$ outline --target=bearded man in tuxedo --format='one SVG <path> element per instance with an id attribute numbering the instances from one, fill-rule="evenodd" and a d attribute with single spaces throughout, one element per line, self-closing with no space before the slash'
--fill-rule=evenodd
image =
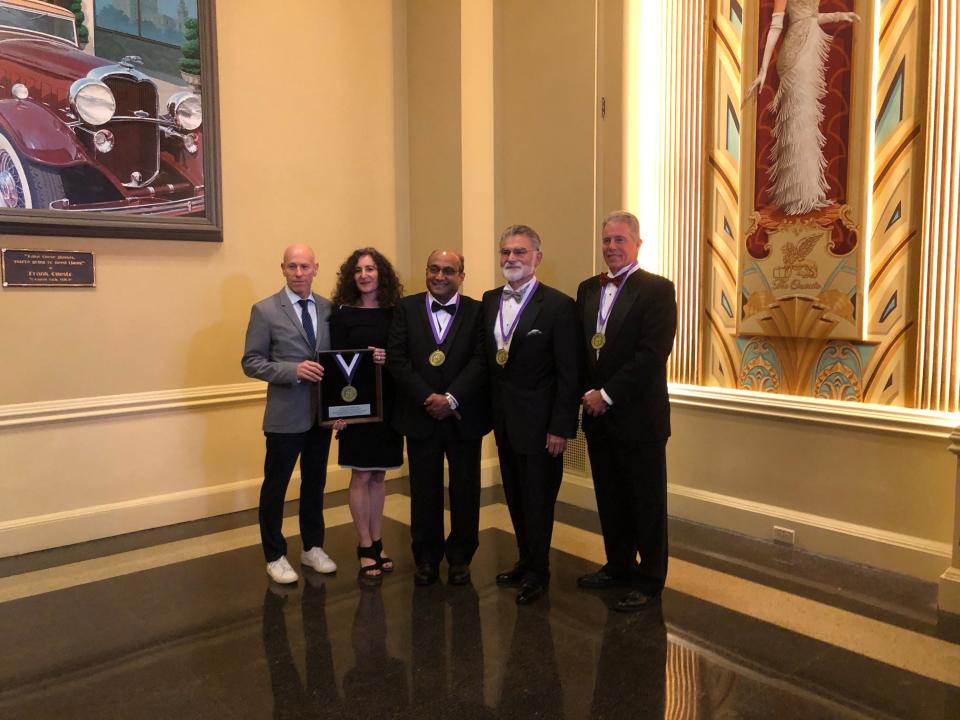
<path id="1" fill-rule="evenodd" d="M 555 505 L 563 474 L 563 454 L 568 439 L 576 435 L 579 397 L 580 369 L 575 308 L 572 298 L 539 282 L 534 273 L 542 259 L 540 235 L 527 225 L 512 225 L 502 232 L 499 245 L 499 262 L 506 284 L 483 294 L 484 336 L 496 441 L 503 487 L 517 541 L 519 558 L 514 568 L 498 575 L 495 582 L 500 586 L 520 585 L 516 602 L 523 606 L 536 601 L 545 592 L 550 578 L 549 557 Z"/>

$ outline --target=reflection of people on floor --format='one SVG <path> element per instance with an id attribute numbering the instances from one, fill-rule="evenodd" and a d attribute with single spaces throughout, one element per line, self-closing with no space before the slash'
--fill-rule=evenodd
<path id="1" fill-rule="evenodd" d="M 541 607 L 542 612 L 517 612 L 509 654 L 504 670 L 498 716 L 502 718 L 526 718 L 531 717 L 553 719 L 563 718 L 563 695 L 556 658 L 551 627 L 548 618 L 548 608 Z"/>
<path id="2" fill-rule="evenodd" d="M 360 718 L 393 718 L 399 716 L 407 704 L 406 666 L 403 661 L 388 655 L 386 642 L 387 632 L 386 618 L 380 585 L 360 584 L 360 598 L 354 618 L 351 635 L 355 659 L 355 666 L 345 674 L 343 681 L 344 696 L 351 715 Z"/>
<path id="3" fill-rule="evenodd" d="M 471 585 L 451 589 L 435 586 L 428 590 L 420 589 L 413 593 L 411 618 L 412 684 L 410 716 L 421 718 L 453 718 L 457 719 L 495 717 L 494 713 L 484 705 L 484 658 L 478 595 Z M 450 625 L 446 623 L 446 607 L 450 607 Z"/>
<path id="4" fill-rule="evenodd" d="M 597 720 L 609 718 L 663 718 L 665 710 L 665 671 L 667 652 L 667 635 L 660 603 L 649 604 L 641 613 L 629 615 L 608 611 L 597 670 L 594 694 L 589 717 Z"/>
<path id="5" fill-rule="evenodd" d="M 287 599 L 282 588 L 275 585 L 268 587 L 264 600 L 262 633 L 274 701 L 274 718 L 342 718 L 344 707 L 337 688 L 327 625 L 325 607 L 326 590 L 319 575 L 309 574 L 306 579 L 301 604 L 305 651 L 305 683 L 301 679 L 294 662 L 288 637 L 283 609 Z"/>

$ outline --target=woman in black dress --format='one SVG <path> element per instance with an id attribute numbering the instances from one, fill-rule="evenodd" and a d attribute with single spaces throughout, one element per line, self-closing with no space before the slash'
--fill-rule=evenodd
<path id="1" fill-rule="evenodd" d="M 341 421 L 334 425 L 339 437 L 339 465 L 352 469 L 349 490 L 349 507 L 358 535 L 358 556 L 360 563 L 360 577 L 375 580 L 393 569 L 393 561 L 383 553 L 381 531 L 385 493 L 384 480 L 386 471 L 402 466 L 403 437 L 391 427 L 393 404 L 393 388 L 389 374 L 382 373 L 383 422 L 346 425 Z M 374 362 L 382 366 L 386 359 L 386 347 L 393 310 L 402 295 L 402 287 L 390 262 L 374 248 L 363 248 L 353 252 L 340 268 L 337 286 L 333 293 L 332 302 L 335 309 L 330 316 L 331 349 L 374 348 Z"/>

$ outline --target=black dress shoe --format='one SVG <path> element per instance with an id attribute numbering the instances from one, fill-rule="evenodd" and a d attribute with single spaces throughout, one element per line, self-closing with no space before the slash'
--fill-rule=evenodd
<path id="1" fill-rule="evenodd" d="M 469 566 L 461 564 L 454 564 L 449 567 L 448 574 L 448 584 L 456 586 L 469 584 L 471 578 Z"/>
<path id="2" fill-rule="evenodd" d="M 638 590 L 633 590 L 617 602 L 613 609 L 619 612 L 628 613 L 637 612 L 642 610 L 657 599 L 660 593 L 654 594 L 647 594 Z"/>
<path id="3" fill-rule="evenodd" d="M 519 605 L 528 605 L 533 603 L 543 595 L 545 590 L 545 586 L 539 582 L 525 581 L 521 585 L 515 601 Z"/>
<path id="4" fill-rule="evenodd" d="M 577 581 L 578 587 L 586 589 L 601 589 L 610 587 L 625 586 L 629 585 L 629 578 L 621 577 L 613 575 L 602 568 L 595 572 L 579 577 Z"/>
<path id="5" fill-rule="evenodd" d="M 520 585 L 523 581 L 525 573 L 521 568 L 515 568 L 501 573 L 496 576 L 496 584 L 500 586 L 513 586 Z"/>
<path id="6" fill-rule="evenodd" d="M 427 586 L 431 585 L 437 581 L 439 577 L 439 571 L 437 565 L 425 562 L 417 565 L 414 575 L 415 584 L 421 586 Z"/>

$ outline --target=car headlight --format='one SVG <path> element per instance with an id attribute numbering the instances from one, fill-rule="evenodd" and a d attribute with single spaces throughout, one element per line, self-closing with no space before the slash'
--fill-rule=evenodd
<path id="1" fill-rule="evenodd" d="M 167 105 L 168 111 L 179 128 L 188 132 L 198 129 L 202 122 L 201 98 L 197 95 L 188 91 L 180 91 L 171 96 Z"/>
<path id="2" fill-rule="evenodd" d="M 112 119 L 116 110 L 116 102 L 112 92 L 103 82 L 89 78 L 83 78 L 73 83 L 69 92 L 69 101 L 73 109 L 83 121 L 95 126 L 103 125 Z"/>

